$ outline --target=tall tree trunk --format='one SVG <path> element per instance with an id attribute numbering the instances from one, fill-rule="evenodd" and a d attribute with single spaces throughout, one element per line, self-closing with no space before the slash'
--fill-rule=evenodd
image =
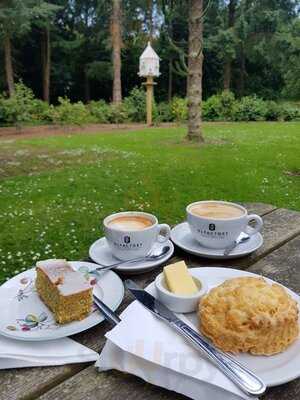
<path id="1" fill-rule="evenodd" d="M 231 58 L 227 58 L 225 61 L 224 69 L 224 73 L 223 84 L 224 90 L 230 90 L 231 86 L 232 74 L 232 62 Z M 228 7 L 228 28 L 233 28 L 235 23 L 235 15 L 237 3 L 237 0 L 230 0 Z"/>
<path id="2" fill-rule="evenodd" d="M 51 52 L 50 35 L 50 31 L 49 27 L 47 27 L 43 29 L 42 36 L 41 48 L 42 58 L 42 63 L 43 85 L 43 98 L 48 104 L 50 100 L 50 83 L 51 61 Z"/>
<path id="3" fill-rule="evenodd" d="M 90 101 L 90 83 L 88 74 L 86 69 L 85 67 L 84 74 L 84 91 L 85 99 L 85 103 L 89 103 Z"/>
<path id="4" fill-rule="evenodd" d="M 4 41 L 4 47 L 5 67 L 6 81 L 9 94 L 10 98 L 14 94 L 15 90 L 14 81 L 14 76 L 12 60 L 11 41 L 9 36 L 5 36 Z"/>
<path id="5" fill-rule="evenodd" d="M 240 58 L 239 62 L 240 66 L 240 78 L 238 82 L 238 92 L 241 98 L 245 93 L 245 81 L 247 73 L 246 68 L 246 61 L 244 47 L 242 44 L 240 52 Z"/>
<path id="6" fill-rule="evenodd" d="M 172 99 L 173 91 L 173 58 L 172 53 L 169 58 L 169 62 L 168 81 L 168 99 L 169 103 Z M 169 32 L 169 36 L 172 41 L 173 41 L 173 19 L 172 17 L 170 21 Z M 170 8 L 173 12 L 174 4 L 173 0 L 171 0 L 170 3 Z M 164 7 L 164 12 L 166 12 L 165 8 Z"/>
<path id="7" fill-rule="evenodd" d="M 224 91 L 229 91 L 231 86 L 231 71 L 232 63 L 230 59 L 227 59 L 225 62 L 223 76 L 223 87 Z"/>
<path id="8" fill-rule="evenodd" d="M 112 51 L 113 69 L 113 103 L 117 104 L 121 103 L 122 99 L 121 78 L 121 49 L 122 45 L 121 26 L 121 0 L 113 0 L 113 5 L 111 21 L 111 33 L 113 52 Z"/>
<path id="9" fill-rule="evenodd" d="M 172 58 L 170 58 L 169 63 L 168 80 L 168 101 L 170 102 L 172 100 L 173 88 L 173 62 Z"/>
<path id="10" fill-rule="evenodd" d="M 203 0 L 189 0 L 189 37 L 188 42 L 189 46 L 188 55 L 188 130 L 187 139 L 196 142 L 203 142 L 204 140 L 202 133 L 201 105 L 202 101 L 202 78 L 203 56 L 202 48 L 203 44 Z"/>
<path id="11" fill-rule="evenodd" d="M 147 14 L 148 23 L 149 37 L 148 39 L 151 43 L 152 44 L 154 33 L 153 13 L 153 0 L 147 0 L 147 11 L 146 16 Z"/>

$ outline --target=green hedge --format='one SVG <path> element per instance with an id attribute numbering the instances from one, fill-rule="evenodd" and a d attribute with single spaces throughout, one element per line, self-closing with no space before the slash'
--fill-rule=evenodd
<path id="1" fill-rule="evenodd" d="M 71 103 L 68 98 L 59 98 L 56 106 L 48 104 L 35 98 L 32 91 L 21 82 L 16 84 L 15 96 L 8 98 L 4 95 L 0 95 L 0 125 L 13 125 L 45 123 L 80 125 L 90 123 L 110 123 L 143 122 L 146 118 L 146 103 L 145 92 L 143 88 L 134 88 L 120 105 L 109 104 L 102 100 L 93 101 L 86 105 L 81 102 Z M 273 101 L 266 101 L 256 96 L 247 96 L 237 100 L 231 92 L 226 91 L 220 94 L 214 95 L 202 103 L 202 116 L 205 121 L 274 121 L 278 120 L 287 121 L 300 119 L 300 108 L 287 103 L 277 103 Z M 153 105 L 154 122 L 185 122 L 188 117 L 187 99 L 175 97 L 171 102 L 163 102 Z"/>

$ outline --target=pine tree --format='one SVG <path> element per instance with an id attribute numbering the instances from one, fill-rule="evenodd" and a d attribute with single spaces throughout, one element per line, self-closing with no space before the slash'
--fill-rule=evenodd
<path id="1" fill-rule="evenodd" d="M 30 30 L 32 25 L 41 19 L 46 18 L 53 13 L 53 6 L 45 1 L 39 0 L 4 0 L 0 5 L 0 37 L 3 41 L 5 64 L 6 81 L 8 90 L 10 96 L 14 95 L 14 74 L 12 50 L 12 44 L 14 40 L 20 38 Z"/>

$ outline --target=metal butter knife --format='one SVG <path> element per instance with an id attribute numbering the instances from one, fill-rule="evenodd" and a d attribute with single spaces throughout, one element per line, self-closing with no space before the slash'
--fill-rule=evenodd
<path id="1" fill-rule="evenodd" d="M 117 314 L 112 310 L 104 303 L 94 294 L 93 295 L 93 300 L 95 304 L 101 313 L 104 315 L 105 319 L 113 325 L 117 325 L 121 320 Z"/>
<path id="2" fill-rule="evenodd" d="M 147 292 L 139 287 L 132 280 L 126 280 L 125 283 L 127 288 L 139 302 L 155 315 L 171 326 L 193 344 L 195 348 L 199 350 L 206 355 L 208 359 L 214 363 L 223 373 L 243 391 L 248 395 L 257 396 L 261 395 L 266 391 L 266 386 L 263 381 L 247 368 L 230 356 L 218 350 L 203 338 L 202 336 L 181 320 L 170 310 L 164 305 Z"/>

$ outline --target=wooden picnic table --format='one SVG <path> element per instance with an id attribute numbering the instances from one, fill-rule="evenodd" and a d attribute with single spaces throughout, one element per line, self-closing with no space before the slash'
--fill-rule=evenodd
<path id="1" fill-rule="evenodd" d="M 23 400 L 28 399 L 51 400 L 120 400 L 129 399 L 158 400 L 184 400 L 186 397 L 152 385 L 134 376 L 116 371 L 98 372 L 93 365 L 86 363 L 54 367 L 41 367 L 0 371 L 0 400 Z M 224 261 L 214 261 L 190 255 L 178 249 L 168 263 L 184 259 L 190 267 L 197 266 L 229 266 L 261 274 L 287 286 L 300 295 L 300 212 L 275 207 L 271 205 L 258 203 L 244 204 L 250 213 L 254 212 L 262 216 L 264 221 L 263 234 L 264 238 L 264 244 L 257 252 L 244 258 Z M 85 332 L 73 336 L 74 339 L 98 352 L 103 348 L 105 341 L 104 335 L 111 327 L 106 321 Z M 289 383 L 269 389 L 261 399 L 265 400 L 292 400 L 300 398 L 300 378 Z M 142 286 L 148 285 L 161 270 L 156 268 L 155 270 L 144 274 L 134 276 L 135 281 Z M 126 293 L 122 305 L 117 312 L 121 312 L 133 299 Z"/>

